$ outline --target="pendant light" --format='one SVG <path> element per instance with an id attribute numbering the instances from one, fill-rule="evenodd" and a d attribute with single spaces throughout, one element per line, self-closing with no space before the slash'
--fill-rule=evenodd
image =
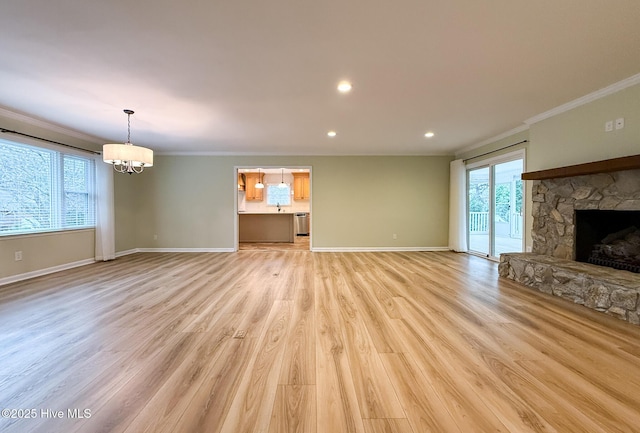
<path id="1" fill-rule="evenodd" d="M 264 188 L 264 184 L 262 182 L 262 178 L 260 172 L 260 168 L 258 168 L 258 181 L 255 185 L 255 188 L 259 189 L 263 189 Z"/>
<path id="2" fill-rule="evenodd" d="M 286 188 L 287 186 L 288 185 L 284 183 L 284 169 L 280 169 L 282 170 L 281 183 L 277 186 L 280 188 Z"/>
<path id="3" fill-rule="evenodd" d="M 135 112 L 126 108 L 123 113 L 127 114 L 128 122 L 128 129 L 127 142 L 123 144 L 103 144 L 103 161 L 113 165 L 116 172 L 123 173 L 141 173 L 145 167 L 149 167 L 153 166 L 153 151 L 147 148 L 133 145 L 130 140 L 130 116 Z"/>

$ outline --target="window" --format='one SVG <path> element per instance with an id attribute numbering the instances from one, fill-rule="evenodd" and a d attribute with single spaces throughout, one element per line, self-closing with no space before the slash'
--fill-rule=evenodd
<path id="1" fill-rule="evenodd" d="M 287 206 L 291 205 L 291 188 L 289 184 L 283 184 L 287 187 L 282 187 L 282 183 L 278 184 L 267 184 L 267 205 L 270 206 Z"/>
<path id="2" fill-rule="evenodd" d="M 8 235 L 69 229 L 95 227 L 94 180 L 94 160 L 38 147 L 0 140 L 0 235 Z"/>

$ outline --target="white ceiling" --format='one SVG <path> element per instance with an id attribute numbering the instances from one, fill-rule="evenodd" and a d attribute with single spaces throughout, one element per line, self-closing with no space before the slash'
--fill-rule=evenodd
<path id="1" fill-rule="evenodd" d="M 524 120 L 629 77 L 640 72 L 640 1 L 636 0 L 366 0 L 273 0 L 269 1 L 209 0 L 160 1 L 156 0 L 6 0 L 0 14 L 0 106 L 111 142 L 122 142 L 126 137 L 126 107 L 137 111 L 132 117 L 132 142 L 159 152 L 244 154 L 449 154 L 520 126 Z M 346 78 L 355 86 L 349 95 L 338 94 L 336 84 Z M 429 140 L 423 136 L 430 129 L 437 135 Z M 339 133 L 334 139 L 325 135 L 330 129 Z"/>

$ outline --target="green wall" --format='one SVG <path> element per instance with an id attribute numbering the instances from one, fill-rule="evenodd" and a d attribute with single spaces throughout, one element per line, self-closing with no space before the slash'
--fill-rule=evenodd
<path id="1" fill-rule="evenodd" d="M 116 252 L 122 252 L 134 250 L 138 247 L 138 222 L 139 202 L 142 196 L 139 191 L 138 175 L 127 175 L 114 173 L 114 217 L 116 222 L 115 235 Z M 150 173 L 152 168 L 142 174 Z"/>
<path id="2" fill-rule="evenodd" d="M 640 85 L 636 85 L 582 106 L 531 125 L 530 132 L 531 145 L 527 157 L 527 171 L 534 171 L 614 158 L 640 154 Z M 605 133 L 605 122 L 621 117 L 625 119 L 625 128 Z"/>
<path id="3" fill-rule="evenodd" d="M 118 176 L 116 182 L 116 249 L 121 252 L 134 248 L 182 248 L 233 249 L 235 244 L 234 227 L 237 193 L 234 167 L 251 166 L 291 167 L 312 166 L 312 248 L 442 248 L 447 246 L 449 163 L 452 157 L 402 157 L 398 156 L 356 157 L 326 157 L 295 156 L 273 157 L 207 156 L 157 156 L 152 167 L 139 176 Z"/>

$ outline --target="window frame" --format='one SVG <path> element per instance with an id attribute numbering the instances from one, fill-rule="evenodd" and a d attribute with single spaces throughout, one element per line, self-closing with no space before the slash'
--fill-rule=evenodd
<path id="1" fill-rule="evenodd" d="M 97 162 L 95 156 L 91 156 L 84 152 L 76 151 L 55 145 L 43 144 L 35 140 L 25 139 L 16 140 L 0 137 L 0 145 L 31 148 L 37 152 L 47 152 L 50 156 L 50 173 L 47 186 L 50 195 L 49 214 L 50 221 L 46 228 L 4 230 L 0 231 L 0 239 L 5 239 L 10 237 L 29 236 L 81 230 L 95 230 L 97 214 L 96 166 Z M 67 225 L 65 205 L 69 201 L 64 199 L 67 192 L 76 193 L 77 191 L 71 190 L 65 183 L 64 163 L 67 158 L 82 161 L 85 166 L 85 177 L 84 181 L 88 202 L 86 208 L 87 213 L 84 224 Z"/>
<path id="2" fill-rule="evenodd" d="M 274 203 L 270 201 L 271 195 L 269 192 L 272 189 L 279 189 L 281 183 L 272 183 L 268 184 L 265 184 L 266 206 L 269 207 L 278 207 L 276 206 L 284 207 L 288 207 L 292 206 L 293 202 L 292 198 L 293 189 L 291 185 L 287 183 L 285 183 L 287 191 L 288 203 L 284 204 L 277 202 Z"/>

